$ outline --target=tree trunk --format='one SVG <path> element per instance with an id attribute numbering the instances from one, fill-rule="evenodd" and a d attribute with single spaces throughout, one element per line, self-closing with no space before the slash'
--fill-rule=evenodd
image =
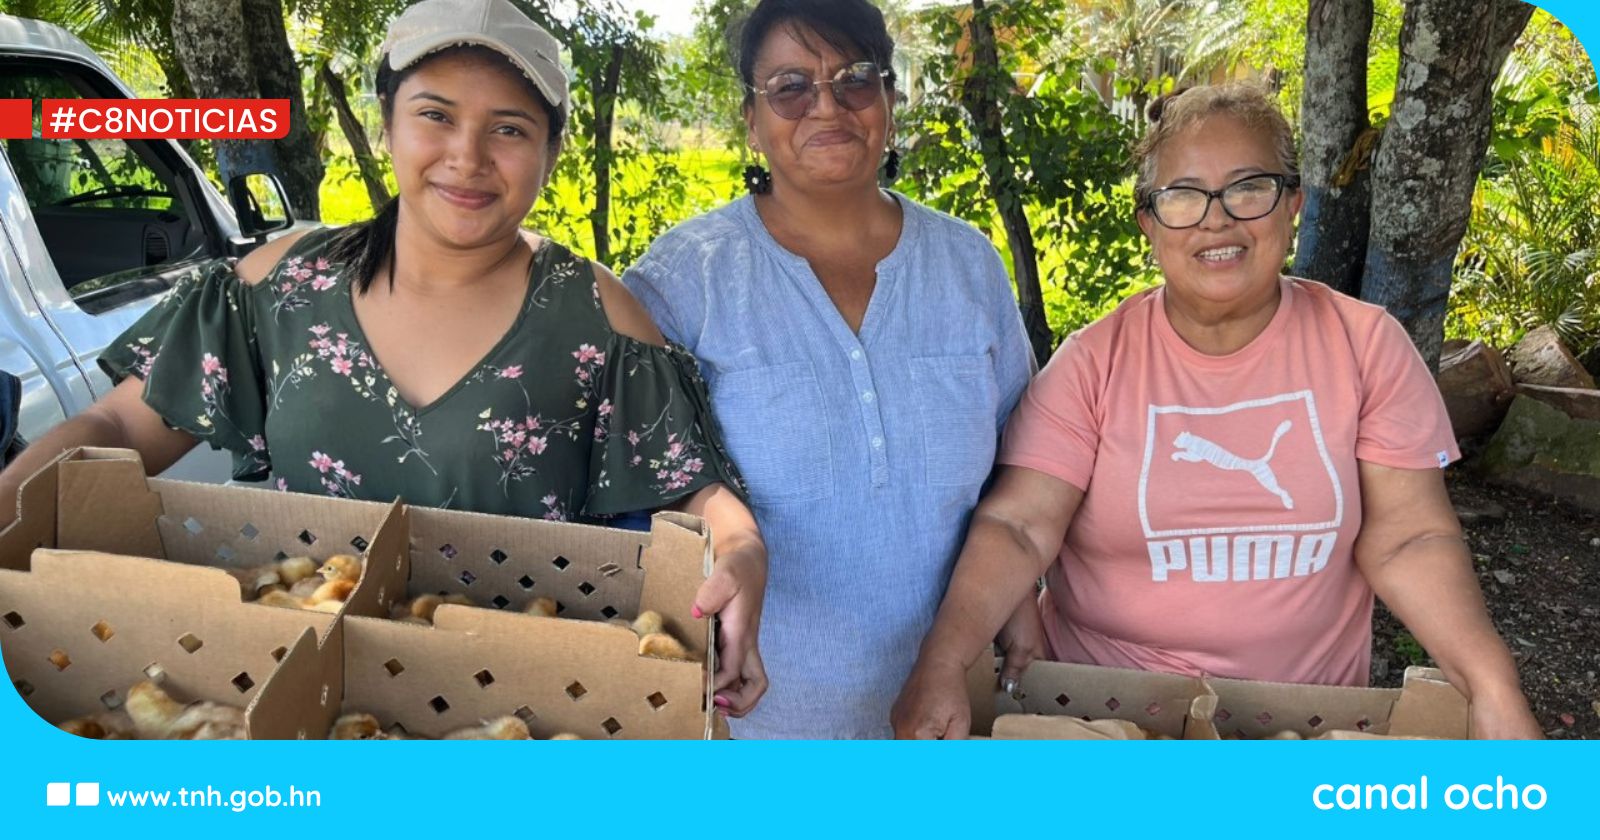
<path id="1" fill-rule="evenodd" d="M 288 99 L 290 104 L 289 131 L 286 137 L 275 143 L 275 151 L 284 175 L 284 186 L 297 217 L 303 219 L 320 219 L 319 190 L 325 170 L 308 120 L 301 74 L 284 25 L 284 10 L 282 0 L 243 0 L 242 6 L 246 31 L 252 35 L 246 41 L 259 88 L 263 97 Z"/>
<path id="2" fill-rule="evenodd" d="M 294 67 L 282 21 L 282 10 L 278 0 L 175 0 L 172 23 L 173 45 L 196 96 L 211 98 L 288 98 L 291 103 L 289 135 L 281 141 L 243 140 L 213 140 L 219 172 L 225 183 L 235 174 L 254 171 L 272 173 L 282 178 L 293 212 L 301 219 L 318 219 L 317 191 L 323 168 L 310 144 L 298 74 Z M 276 18 L 257 9 L 246 12 L 251 3 L 266 3 L 276 10 Z M 285 74 L 280 59 L 287 61 L 290 72 Z M 269 50 L 266 42 L 277 41 Z"/>
<path id="3" fill-rule="evenodd" d="M 973 13 L 969 24 L 974 58 L 971 73 L 963 86 L 962 101 L 972 120 L 978 139 L 990 192 L 1001 216 L 1011 254 L 1025 328 L 1040 367 L 1047 362 L 1053 348 L 1053 336 L 1048 323 L 1042 296 L 1035 244 L 1024 204 L 1022 186 L 1008 153 L 999 101 L 1012 79 L 999 65 L 994 35 L 983 0 L 972 0 Z"/>
<path id="4" fill-rule="evenodd" d="M 362 180 L 375 213 L 391 198 L 382 177 L 382 170 L 373 154 L 369 141 L 363 126 L 351 108 L 345 83 L 332 69 L 328 62 L 324 61 L 320 68 L 320 74 L 328 93 L 342 131 L 351 148 Z"/>
<path id="5" fill-rule="evenodd" d="M 1344 293 L 1359 297 L 1368 241 L 1371 192 L 1369 166 L 1376 130 L 1369 124 L 1367 108 L 1367 61 L 1373 17 L 1372 0 L 1312 0 L 1308 8 L 1302 123 L 1302 188 L 1305 196 L 1292 272 L 1297 276 L 1321 281 Z"/>
<path id="6" fill-rule="evenodd" d="M 625 55 L 625 45 L 620 43 L 610 44 L 608 60 L 603 74 L 595 80 L 596 88 L 593 92 L 593 101 L 595 110 L 591 140 L 595 181 L 595 203 L 590 215 L 595 247 L 594 259 L 602 264 L 609 263 L 609 213 L 613 156 L 613 134 L 615 110 L 619 92 L 621 71 Z"/>
<path id="7" fill-rule="evenodd" d="M 1372 223 L 1362 286 L 1362 298 L 1384 306 L 1403 324 L 1430 367 L 1436 367 L 1443 338 L 1443 324 L 1456 254 L 1470 217 L 1471 201 L 1491 132 L 1492 86 L 1534 8 L 1518 0 L 1413 0 L 1406 6 L 1401 35 L 1401 63 L 1391 119 L 1386 126 L 1373 167 Z"/>

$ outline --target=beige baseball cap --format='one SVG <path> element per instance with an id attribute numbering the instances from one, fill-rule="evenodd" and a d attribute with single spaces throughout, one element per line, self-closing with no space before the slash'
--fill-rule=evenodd
<path id="1" fill-rule="evenodd" d="M 560 44 L 552 35 L 505 0 L 423 0 L 409 7 L 392 22 L 379 54 L 387 54 L 390 68 L 400 70 L 439 50 L 461 45 L 481 45 L 503 54 L 530 79 L 540 92 L 565 115 L 568 109 L 568 78 L 560 59 Z"/>

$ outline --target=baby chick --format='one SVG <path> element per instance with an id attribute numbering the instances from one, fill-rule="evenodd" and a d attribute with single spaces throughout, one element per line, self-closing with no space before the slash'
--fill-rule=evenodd
<path id="1" fill-rule="evenodd" d="M 277 575 L 282 583 L 290 586 L 315 574 L 318 567 L 316 561 L 309 557 L 302 556 L 285 558 L 277 564 Z"/>
<path id="2" fill-rule="evenodd" d="M 243 709 L 206 701 L 201 701 L 185 705 L 175 700 L 158 686 L 147 680 L 134 685 L 129 691 L 125 708 L 139 736 L 146 739 L 181 739 L 204 740 L 246 739 L 246 729 Z"/>
<path id="3" fill-rule="evenodd" d="M 455 730 L 443 736 L 443 740 L 523 740 L 530 739 L 531 735 L 526 723 L 519 717 L 509 715 L 486 721 L 482 725 Z"/>
<path id="4" fill-rule="evenodd" d="M 132 739 L 136 737 L 134 723 L 124 710 L 118 710 L 70 720 L 58 724 L 58 728 L 70 734 L 85 738 L 104 740 Z"/>
<path id="5" fill-rule="evenodd" d="M 327 737 L 331 740 L 388 740 L 389 736 L 383 731 L 378 721 L 373 715 L 365 713 L 351 713 L 342 716 L 336 720 Z"/>
<path id="6" fill-rule="evenodd" d="M 660 614 L 653 610 L 645 610 L 632 622 L 631 627 L 641 638 L 648 635 L 665 632 L 664 620 Z"/>
<path id="7" fill-rule="evenodd" d="M 672 660 L 692 661 L 691 657 L 683 645 L 675 638 L 665 632 L 649 633 L 641 637 L 639 643 L 639 655 Z"/>
<path id="8" fill-rule="evenodd" d="M 327 580 L 347 580 L 353 583 L 360 579 L 362 571 L 362 561 L 359 557 L 348 555 L 336 555 L 331 557 L 318 568 L 317 572 Z"/>
<path id="9" fill-rule="evenodd" d="M 265 592 L 257 599 L 255 603 L 273 606 L 297 609 L 304 609 L 307 605 L 306 600 L 287 591 L 279 590 L 270 590 Z"/>
<path id="10" fill-rule="evenodd" d="M 342 602 L 346 600 L 355 587 L 355 580 L 340 578 L 334 578 L 324 581 L 307 599 L 312 606 L 331 601 Z"/>
<path id="11" fill-rule="evenodd" d="M 527 614 L 553 618 L 556 617 L 558 609 L 556 602 L 552 599 L 547 597 L 540 597 L 533 600 L 523 611 Z"/>

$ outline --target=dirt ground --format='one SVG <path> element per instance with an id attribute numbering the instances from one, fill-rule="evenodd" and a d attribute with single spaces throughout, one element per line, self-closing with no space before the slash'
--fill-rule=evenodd
<path id="1" fill-rule="evenodd" d="M 1600 581 L 1600 516 L 1522 490 L 1489 483 L 1467 469 L 1453 468 L 1446 474 L 1453 502 L 1462 517 L 1491 616 L 1518 661 L 1523 686 L 1535 714 L 1551 738 L 1600 738 Z M 1379 604 L 1374 626 L 1373 685 L 1398 686 L 1408 664 L 1432 664 L 1413 637 Z"/>

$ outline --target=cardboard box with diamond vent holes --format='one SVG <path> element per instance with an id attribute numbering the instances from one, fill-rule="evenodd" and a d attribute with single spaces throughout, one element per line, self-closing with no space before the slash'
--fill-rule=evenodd
<path id="1" fill-rule="evenodd" d="M 18 497 L 19 519 L 0 534 L 0 650 L 14 688 L 37 714 L 53 723 L 119 707 L 133 684 L 150 678 L 181 701 L 208 700 L 244 708 L 251 738 L 299 738 L 319 710 L 320 687 L 341 681 L 335 633 L 338 615 L 242 603 L 239 583 L 224 568 L 249 568 L 290 554 L 323 560 L 335 554 L 358 554 L 375 542 L 388 542 L 390 554 L 398 553 L 404 536 L 383 537 L 401 506 L 319 499 L 271 491 L 147 479 L 135 452 L 82 449 L 67 452 L 24 482 Z"/>
<path id="2" fill-rule="evenodd" d="M 1027 669 L 1014 695 L 997 690 L 998 659 L 969 671 L 969 693 L 973 701 L 973 733 L 998 739 L 1136 739 L 1154 734 L 1179 739 L 1270 738 L 1292 732 L 1301 739 L 1468 738 L 1470 714 L 1468 702 L 1436 669 L 1408 667 L 1402 688 L 1373 688 L 1292 684 L 1217 678 L 1206 678 L 1057 662 L 1035 662 Z M 1129 729 L 1123 721 L 1148 732 Z"/>
<path id="3" fill-rule="evenodd" d="M 656 513 L 648 533 L 553 522 L 409 507 L 401 518 L 410 535 L 410 551 L 391 566 L 372 566 L 352 597 L 344 625 L 343 711 L 372 713 L 386 730 L 429 738 L 497 716 L 514 714 L 526 721 L 535 738 L 570 732 L 586 739 L 705 738 L 722 733 L 710 702 L 710 675 L 715 668 L 712 623 L 689 615 L 694 594 L 711 567 L 710 538 L 701 519 L 678 513 Z M 606 623 L 609 618 L 633 619 L 643 610 L 655 610 L 698 662 L 674 661 L 639 656 L 637 637 L 629 628 Z M 431 627 L 388 619 L 391 603 L 426 593 L 462 593 L 484 607 L 440 605 Z M 560 611 L 554 619 L 521 612 L 541 595 L 556 600 Z"/>
<path id="4" fill-rule="evenodd" d="M 696 738 L 726 734 L 710 705 L 713 623 L 687 615 L 694 593 L 710 569 L 710 538 L 701 519 L 683 514 L 658 513 L 649 533 L 147 479 L 134 452 L 80 449 L 66 454 L 23 484 L 18 503 L 23 516 L 0 536 L 1 605 L 0 645 L 17 686 L 37 712 L 53 723 L 113 705 L 148 671 L 162 675 L 174 696 L 249 705 L 252 737 L 324 737 L 340 711 L 367 711 L 392 730 L 426 738 L 505 714 L 518 714 L 540 738 L 566 731 L 587 738 Z M 240 603 L 238 583 L 217 566 L 249 567 L 287 554 L 328 555 L 360 551 L 366 560 L 362 579 L 339 615 Z M 603 622 L 608 617 L 632 618 L 645 609 L 655 609 L 700 663 L 640 658 L 632 630 Z M 441 606 L 432 628 L 388 620 L 393 601 L 425 592 L 462 592 L 488 607 Z M 104 625 L 114 632 L 85 658 L 72 655 L 67 643 Z M 541 595 L 561 605 L 557 619 L 520 614 L 519 610 Z M 72 663 L 57 669 L 58 650 Z"/>

